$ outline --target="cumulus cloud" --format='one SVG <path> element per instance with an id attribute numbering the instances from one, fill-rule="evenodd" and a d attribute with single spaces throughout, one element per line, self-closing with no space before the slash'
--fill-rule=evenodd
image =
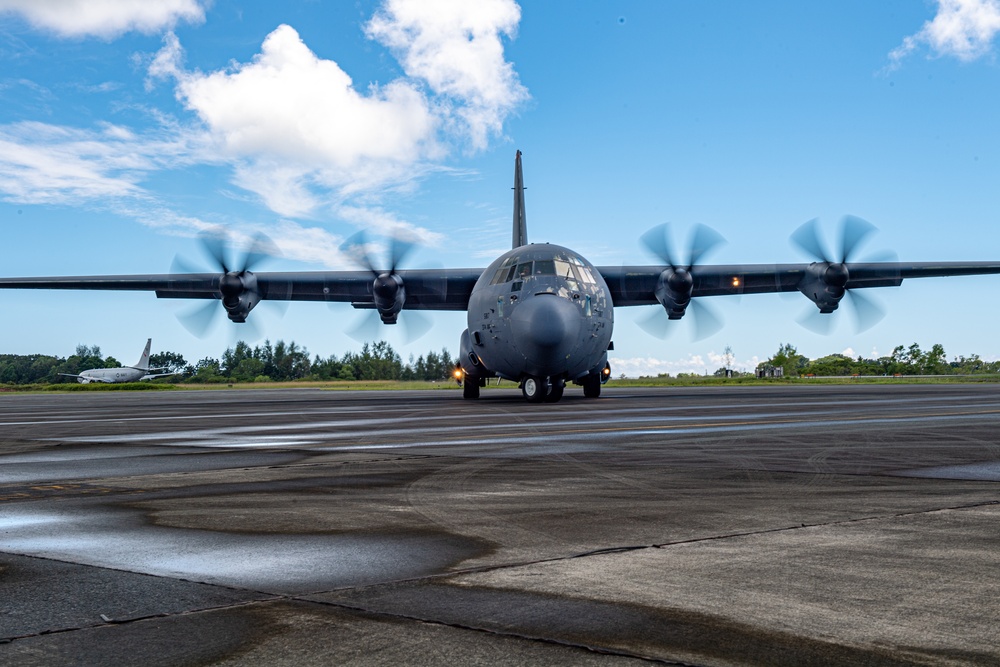
<path id="1" fill-rule="evenodd" d="M 109 39 L 130 31 L 154 33 L 171 28 L 179 22 L 199 23 L 205 20 L 204 8 L 205 2 L 197 0 L 0 0 L 0 13 L 13 13 L 21 16 L 34 27 L 52 31 L 61 36 L 68 37 L 94 36 Z"/>
<path id="2" fill-rule="evenodd" d="M 504 119 L 528 96 L 509 63 L 504 60 L 501 35 L 513 35 L 520 15 L 519 7 L 511 1 L 426 3 L 390 0 L 368 25 L 369 36 L 388 45 L 403 61 L 407 76 L 361 89 L 335 61 L 314 54 L 291 26 L 281 25 L 266 37 L 255 58 L 209 74 L 184 68 L 184 52 L 175 34 L 169 34 L 148 67 L 150 84 L 167 76 L 175 81 L 177 98 L 200 119 L 223 155 L 233 162 L 235 184 L 257 194 L 269 208 L 286 217 L 309 217 L 321 210 L 338 211 L 351 198 L 407 188 L 447 155 L 450 143 L 459 138 L 474 149 L 484 148 L 489 138 L 501 131 Z"/>
<path id="3" fill-rule="evenodd" d="M 889 69 L 896 69 L 903 59 L 923 45 L 927 45 L 938 55 L 955 57 L 967 63 L 990 53 L 993 39 L 1000 30 L 1000 0 L 937 0 L 938 10 L 934 18 L 924 24 L 919 32 L 904 38 L 903 43 L 889 54 L 890 63 Z"/>
<path id="4" fill-rule="evenodd" d="M 389 0 L 367 25 L 368 35 L 388 46 L 400 61 L 408 76 L 425 81 L 432 91 L 459 104 L 452 119 L 462 126 L 476 148 L 484 148 L 489 137 L 500 133 L 504 119 L 528 97 L 526 89 L 521 85 L 511 63 L 505 61 L 502 37 L 514 37 L 520 18 L 520 7 L 511 0 L 485 0 L 473 3 L 462 0 L 440 0 L 417 2 L 402 0 Z"/>
<path id="5" fill-rule="evenodd" d="M 396 81 L 382 87 L 372 86 L 365 95 L 357 92 L 350 77 L 333 61 L 318 58 L 291 27 L 283 24 L 265 38 L 261 52 L 249 63 L 236 65 L 232 70 L 207 74 L 182 72 L 172 61 L 169 66 L 158 56 L 153 73 L 172 70 L 178 78 L 177 92 L 182 101 L 204 121 L 226 150 L 237 156 L 265 155 L 288 162 L 334 170 L 348 170 L 369 159 L 412 162 L 426 154 L 436 123 L 422 94 L 406 81 Z M 165 48 L 172 59 L 177 57 L 176 37 Z"/>
<path id="6" fill-rule="evenodd" d="M 286 217 L 307 217 L 325 202 L 333 208 L 354 194 L 394 188 L 425 170 L 420 163 L 441 155 L 435 137 L 439 121 L 422 93 L 412 84 L 403 80 L 357 92 L 349 75 L 332 60 L 321 59 L 306 46 L 292 27 L 283 24 L 266 37 L 260 53 L 250 62 L 207 74 L 183 69 L 183 51 L 175 35 L 170 34 L 149 67 L 150 77 L 174 77 L 178 99 L 199 117 L 221 153 L 234 163 L 234 183 L 258 195 L 269 208 Z"/>

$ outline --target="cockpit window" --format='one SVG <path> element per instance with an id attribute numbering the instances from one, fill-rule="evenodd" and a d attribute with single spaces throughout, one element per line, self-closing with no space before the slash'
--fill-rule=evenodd
<path id="1" fill-rule="evenodd" d="M 568 281 L 585 284 L 595 284 L 596 280 L 591 270 L 577 256 L 557 254 L 553 259 L 542 259 L 517 263 L 519 258 L 511 257 L 505 260 L 492 276 L 490 284 L 497 285 L 534 276 L 555 276 Z"/>
<path id="2" fill-rule="evenodd" d="M 589 268 L 581 264 L 575 268 L 580 275 L 581 281 L 588 284 L 595 284 L 596 282 L 594 277 Z"/>
<path id="3" fill-rule="evenodd" d="M 534 263 L 534 268 L 533 275 L 555 275 L 555 264 L 553 260 L 536 260 Z"/>
<path id="4" fill-rule="evenodd" d="M 571 280 L 578 280 L 573 272 L 571 265 L 566 261 L 562 259 L 556 259 L 554 262 L 555 275 L 560 278 Z"/>
<path id="5" fill-rule="evenodd" d="M 500 284 L 512 280 L 514 276 L 514 272 L 517 262 L 517 257 L 512 257 L 505 260 L 502 264 L 496 271 L 493 276 L 490 284 L 493 285 Z"/>

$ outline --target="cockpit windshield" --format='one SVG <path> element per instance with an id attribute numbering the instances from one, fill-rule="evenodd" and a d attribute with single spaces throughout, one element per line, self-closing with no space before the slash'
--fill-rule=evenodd
<path id="1" fill-rule="evenodd" d="M 554 276 L 567 281 L 572 285 L 580 283 L 593 285 L 596 281 L 591 271 L 577 256 L 558 254 L 551 259 L 541 259 L 521 261 L 516 257 L 507 258 L 496 271 L 493 276 L 490 284 L 495 285 L 515 280 L 523 280 L 535 276 Z"/>

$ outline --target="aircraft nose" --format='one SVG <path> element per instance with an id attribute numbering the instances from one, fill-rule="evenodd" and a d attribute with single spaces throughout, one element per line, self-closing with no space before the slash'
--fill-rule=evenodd
<path id="1" fill-rule="evenodd" d="M 537 295 L 523 301 L 511 315 L 511 328 L 518 348 L 533 367 L 528 372 L 539 375 L 547 375 L 560 372 L 567 358 L 580 339 L 581 321 L 580 309 L 568 300 L 555 295 Z"/>

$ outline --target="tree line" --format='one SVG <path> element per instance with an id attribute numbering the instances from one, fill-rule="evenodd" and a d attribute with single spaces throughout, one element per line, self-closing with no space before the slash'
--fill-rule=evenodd
<path id="1" fill-rule="evenodd" d="M 841 354 L 833 354 L 811 360 L 800 354 L 792 344 L 782 343 L 775 354 L 760 365 L 783 369 L 784 377 L 813 376 L 846 376 L 863 375 L 867 376 L 948 375 L 1000 374 L 1000 361 L 984 361 L 979 355 L 959 356 L 948 362 L 944 348 L 941 344 L 935 344 L 928 350 L 922 350 L 916 342 L 909 346 L 899 345 L 888 355 L 877 358 L 851 357 Z"/>
<path id="2" fill-rule="evenodd" d="M 398 353 L 385 341 L 364 344 L 360 352 L 348 352 L 323 358 L 318 355 L 311 357 L 307 349 L 293 342 L 279 341 L 273 344 L 269 341 L 253 347 L 242 341 L 229 348 L 218 358 L 207 357 L 195 363 L 188 363 L 180 353 L 166 351 L 150 355 L 150 368 L 162 368 L 180 375 L 159 379 L 158 381 L 197 383 L 259 382 L 305 380 L 413 380 L 436 381 L 449 377 L 456 363 L 448 350 L 432 351 L 404 363 Z M 98 346 L 78 345 L 74 354 L 64 358 L 47 355 L 0 355 L 0 384 L 53 384 L 77 381 L 60 373 L 77 374 L 86 369 L 122 367 L 122 363 L 110 356 L 104 358 Z"/>

